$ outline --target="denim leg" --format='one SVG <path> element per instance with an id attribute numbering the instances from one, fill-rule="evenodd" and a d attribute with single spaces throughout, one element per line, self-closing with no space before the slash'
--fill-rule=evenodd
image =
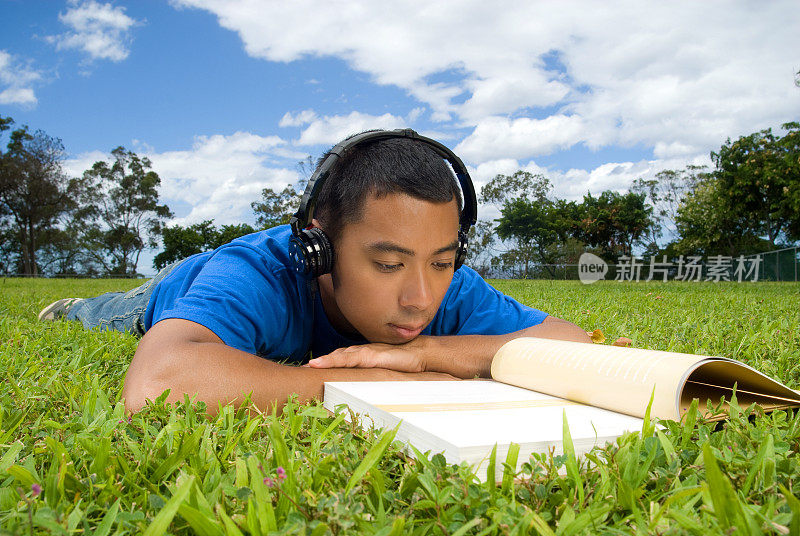
<path id="1" fill-rule="evenodd" d="M 126 331 L 138 336 L 144 335 L 145 331 L 143 317 L 153 291 L 157 284 L 183 261 L 178 261 L 160 270 L 155 277 L 142 285 L 127 292 L 111 292 L 92 298 L 82 300 L 70 308 L 64 318 L 71 320 L 80 320 L 87 329 L 98 327 L 101 330 L 109 330 Z"/>

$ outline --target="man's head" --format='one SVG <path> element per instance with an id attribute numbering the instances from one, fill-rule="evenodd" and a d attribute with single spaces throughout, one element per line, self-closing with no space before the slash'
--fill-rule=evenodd
<path id="1" fill-rule="evenodd" d="M 402 193 L 414 198 L 432 202 L 445 202 L 455 199 L 460 214 L 462 203 L 458 182 L 444 159 L 425 143 L 408 138 L 389 138 L 381 140 L 362 143 L 350 148 L 341 155 L 322 186 L 316 201 L 315 216 L 335 246 L 338 237 L 345 225 L 358 222 L 362 218 L 365 202 L 370 195 L 379 198 L 391 193 Z M 318 167 L 329 156 L 327 151 L 318 161 Z"/>
<path id="2" fill-rule="evenodd" d="M 320 288 L 326 313 L 335 327 L 342 332 L 361 335 L 371 342 L 404 343 L 414 338 L 433 318 L 451 282 L 457 247 L 461 201 L 459 185 L 445 160 L 425 143 L 405 138 L 391 138 L 356 146 L 342 155 L 321 189 L 315 209 L 315 221 L 329 237 L 334 247 L 333 272 L 319 277 Z"/>

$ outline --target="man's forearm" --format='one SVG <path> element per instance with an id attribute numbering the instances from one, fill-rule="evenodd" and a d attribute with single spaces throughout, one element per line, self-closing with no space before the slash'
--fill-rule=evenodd
<path id="1" fill-rule="evenodd" d="M 549 316 L 543 323 L 512 333 L 501 335 L 470 335 L 426 337 L 419 342 L 422 360 L 425 364 L 425 370 L 433 372 L 444 372 L 461 378 L 490 377 L 490 373 L 492 358 L 502 345 L 517 337 L 535 337 L 591 343 L 591 339 L 583 329 L 572 323 Z"/>
<path id="2" fill-rule="evenodd" d="M 407 379 L 448 379 L 444 374 L 410 374 L 384 369 L 316 369 L 279 364 L 224 345 L 220 342 L 186 341 L 172 341 L 157 329 L 142 338 L 126 377 L 123 393 L 127 410 L 137 411 L 145 405 L 147 399 L 153 400 L 169 388 L 168 402 L 182 402 L 186 394 L 206 403 L 208 412 L 215 415 L 219 406 L 229 404 L 240 405 L 248 394 L 255 406 L 267 412 L 275 405 L 279 410 L 292 394 L 296 394 L 300 401 L 322 397 L 324 381 L 402 380 Z"/>
<path id="3" fill-rule="evenodd" d="M 169 388 L 168 402 L 182 401 L 186 394 L 206 403 L 210 413 L 215 413 L 219 404 L 225 405 L 229 403 L 239 406 L 248 394 L 255 405 L 263 410 L 269 410 L 272 405 L 282 406 L 291 394 L 296 393 L 300 400 L 306 400 L 320 395 L 324 379 L 297 368 L 268 361 L 218 343 L 187 343 L 173 346 L 161 354 L 161 361 L 147 373 L 130 378 L 139 371 L 139 351 L 130 367 L 123 394 L 129 409 L 139 409 L 147 399 L 153 399 Z M 335 368 L 325 372 L 335 372 Z"/>
<path id="4" fill-rule="evenodd" d="M 311 360 L 308 365 L 313 368 L 330 369 L 345 367 L 366 369 L 375 367 L 410 372 L 426 371 L 449 374 L 461 378 L 489 377 L 492 358 L 500 347 L 510 340 L 520 337 L 534 337 L 591 343 L 591 339 L 583 329 L 572 323 L 549 315 L 541 324 L 518 331 L 502 335 L 420 336 L 407 343 L 397 345 L 382 343 L 373 343 L 338 349 L 327 355 Z"/>

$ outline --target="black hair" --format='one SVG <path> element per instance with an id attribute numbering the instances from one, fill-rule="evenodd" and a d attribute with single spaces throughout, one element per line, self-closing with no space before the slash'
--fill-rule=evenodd
<path id="1" fill-rule="evenodd" d="M 403 193 L 415 198 L 432 202 L 448 202 L 456 198 L 459 214 L 462 208 L 461 192 L 456 178 L 448 163 L 426 143 L 407 138 L 389 138 L 360 144 L 350 148 L 340 157 L 322 186 L 315 207 L 315 216 L 321 223 L 326 233 L 335 244 L 344 226 L 361 220 L 368 194 L 380 198 L 392 193 Z M 317 168 L 326 160 L 329 150 L 317 161 Z"/>

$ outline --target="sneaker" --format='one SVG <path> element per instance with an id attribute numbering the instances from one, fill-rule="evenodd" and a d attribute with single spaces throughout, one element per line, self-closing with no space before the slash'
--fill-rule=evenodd
<path id="1" fill-rule="evenodd" d="M 38 315 L 38 319 L 41 321 L 48 321 L 57 320 L 63 318 L 70 309 L 73 306 L 84 299 L 78 298 L 66 298 L 55 301 L 43 309 Z"/>

